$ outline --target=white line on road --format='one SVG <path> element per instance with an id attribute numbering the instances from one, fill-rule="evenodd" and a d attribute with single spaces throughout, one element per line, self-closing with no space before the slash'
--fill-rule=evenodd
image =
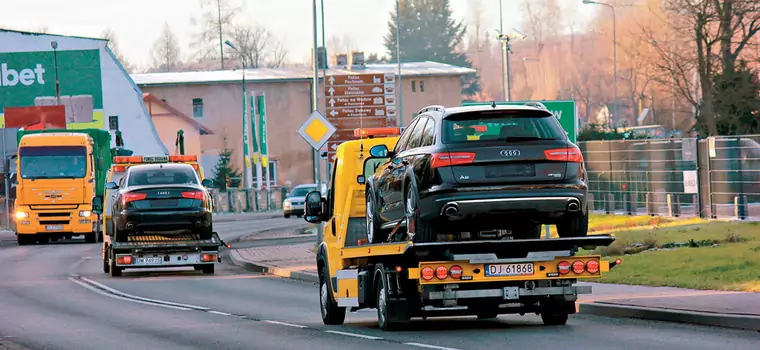
<path id="1" fill-rule="evenodd" d="M 210 310 L 206 312 L 210 313 L 225 316 L 232 316 L 232 314 L 230 313 L 222 312 L 218 311 Z"/>
<path id="2" fill-rule="evenodd" d="M 89 290 L 99 294 L 105 296 L 116 299 L 142 304 L 154 306 L 158 306 L 171 309 L 186 311 L 190 311 L 193 309 L 181 307 L 163 304 L 154 303 L 128 298 L 113 294 L 107 293 L 84 282 L 80 281 L 72 277 L 67 278 L 73 282 Z"/>
<path id="3" fill-rule="evenodd" d="M 146 302 L 150 303 L 173 306 L 177 307 L 198 310 L 203 311 L 207 311 L 210 309 L 205 307 L 187 304 L 176 303 L 168 301 L 146 298 L 137 296 L 122 292 L 102 284 L 94 281 L 85 277 L 80 277 L 80 279 L 87 283 L 122 297 Z"/>
<path id="4" fill-rule="evenodd" d="M 402 343 L 406 345 L 419 347 L 431 349 L 446 350 L 459 350 L 459 349 L 447 347 L 444 347 L 432 345 L 420 343 L 410 342 L 406 342 L 408 343 Z"/>
<path id="5" fill-rule="evenodd" d="M 326 331 L 326 333 L 336 334 L 337 335 L 341 335 L 359 338 L 374 340 L 380 340 L 384 338 L 372 336 L 360 334 L 345 332 L 329 330 Z"/>
<path id="6" fill-rule="evenodd" d="M 308 328 L 307 326 L 289 323 L 271 320 L 263 320 L 263 322 L 279 325 L 291 327 L 300 328 Z"/>

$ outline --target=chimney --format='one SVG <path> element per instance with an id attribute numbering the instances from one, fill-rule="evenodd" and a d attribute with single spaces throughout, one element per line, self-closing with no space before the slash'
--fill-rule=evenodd
<path id="1" fill-rule="evenodd" d="M 337 55 L 336 56 L 336 67 L 345 69 L 348 65 L 348 56 L 345 54 L 339 54 Z"/>
<path id="2" fill-rule="evenodd" d="M 318 69 L 329 69 L 328 65 L 326 49 L 323 47 L 318 47 L 317 50 L 318 55 L 317 60 L 317 65 Z M 313 67 L 313 58 L 314 60 L 313 51 L 314 51 L 312 48 L 311 64 Z"/>
<path id="3" fill-rule="evenodd" d="M 364 69 L 366 68 L 365 64 L 364 53 L 361 51 L 353 51 L 352 53 L 351 51 L 350 62 L 350 69 L 353 70 L 359 70 Z"/>

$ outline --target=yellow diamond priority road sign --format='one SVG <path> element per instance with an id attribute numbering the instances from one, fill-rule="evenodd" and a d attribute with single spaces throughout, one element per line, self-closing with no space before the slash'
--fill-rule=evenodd
<path id="1" fill-rule="evenodd" d="M 298 130 L 298 134 L 308 142 L 315 150 L 319 150 L 336 131 L 337 129 L 322 115 L 318 111 L 314 111 Z"/>

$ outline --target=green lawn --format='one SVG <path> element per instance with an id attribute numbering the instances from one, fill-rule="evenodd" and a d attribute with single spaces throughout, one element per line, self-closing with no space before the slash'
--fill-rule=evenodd
<path id="1" fill-rule="evenodd" d="M 598 214 L 591 214 L 589 217 L 589 234 L 608 234 L 640 229 L 644 228 L 667 227 L 672 227 L 697 224 L 706 222 L 705 220 L 697 218 L 675 218 L 655 216 L 656 217 L 646 216 L 612 215 Z M 550 228 L 552 238 L 558 238 L 556 228 L 553 224 Z"/>
<path id="2" fill-rule="evenodd" d="M 654 228 L 620 231 L 615 233 L 617 240 L 609 247 L 595 251 L 609 257 L 622 257 L 624 263 L 615 267 L 602 278 L 601 282 L 643 285 L 680 287 L 699 289 L 760 291 L 760 223 L 726 222 L 707 222 L 687 226 Z M 641 252 L 652 247 L 659 248 L 673 246 L 673 243 L 686 243 L 696 247 L 683 247 L 647 252 Z"/>

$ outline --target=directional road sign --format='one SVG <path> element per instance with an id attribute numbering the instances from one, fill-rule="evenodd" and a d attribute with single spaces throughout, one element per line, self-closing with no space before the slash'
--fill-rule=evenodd
<path id="1" fill-rule="evenodd" d="M 298 130 L 298 134 L 306 140 L 314 149 L 319 150 L 336 131 L 336 128 L 325 118 L 317 111 L 314 111 Z"/>
<path id="2" fill-rule="evenodd" d="M 346 141 L 358 139 L 353 133 L 354 129 L 362 127 L 382 127 L 395 126 L 398 111 L 396 105 L 397 98 L 396 93 L 396 78 L 394 73 L 370 73 L 368 74 L 336 75 L 327 77 L 325 82 L 324 91 L 326 108 L 325 115 L 328 121 L 336 127 L 337 131 L 329 140 L 328 149 L 330 160 L 333 160 L 334 151 L 338 144 Z"/>

